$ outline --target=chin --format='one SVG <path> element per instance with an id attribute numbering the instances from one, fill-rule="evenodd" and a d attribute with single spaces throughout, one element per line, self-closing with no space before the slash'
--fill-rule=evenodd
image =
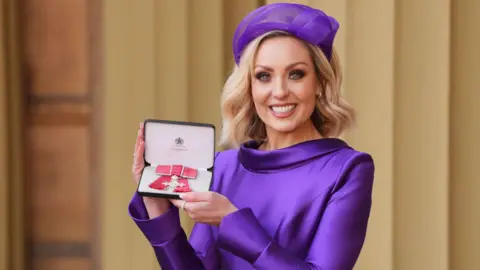
<path id="1" fill-rule="evenodd" d="M 306 123 L 309 119 L 311 113 L 302 106 L 298 106 L 298 104 L 290 105 L 292 108 L 289 109 L 287 105 L 283 108 L 275 110 L 271 106 L 266 110 L 262 111 L 261 118 L 265 124 L 270 130 L 282 133 L 289 133 L 293 132 L 298 129 Z"/>
<path id="2" fill-rule="evenodd" d="M 269 128 L 278 132 L 287 133 L 293 132 L 293 131 L 297 129 L 299 125 L 294 121 L 282 120 L 275 120 L 277 119 L 270 121 L 267 123 L 266 124 Z"/>

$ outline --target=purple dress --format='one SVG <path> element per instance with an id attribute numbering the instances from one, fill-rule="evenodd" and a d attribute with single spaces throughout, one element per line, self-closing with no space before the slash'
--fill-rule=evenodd
<path id="1" fill-rule="evenodd" d="M 212 190 L 225 195 L 239 210 L 225 217 L 219 227 L 197 223 L 194 227 L 189 240 L 180 225 L 178 209 L 172 206 L 168 212 L 154 219 L 149 219 L 141 197 L 135 194 L 129 206 L 129 212 L 134 221 L 152 245 L 159 263 L 163 270 L 229 269 L 236 270 L 261 269 L 269 270 L 312 269 L 343 270 L 352 269 L 361 251 L 365 238 L 371 206 L 371 199 L 374 174 L 374 164 L 370 155 L 353 149 L 340 139 L 321 139 L 305 142 L 283 149 L 271 151 L 257 151 L 258 144 L 252 141 L 245 144 L 238 149 L 221 152 L 216 155 Z"/>

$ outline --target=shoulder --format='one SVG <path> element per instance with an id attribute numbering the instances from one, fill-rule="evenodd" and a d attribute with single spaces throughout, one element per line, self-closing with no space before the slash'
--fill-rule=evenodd
<path id="1" fill-rule="evenodd" d="M 231 150 L 225 150 L 220 152 L 216 152 L 214 162 L 213 175 L 212 190 L 223 194 L 224 189 L 229 185 L 229 181 L 238 169 L 239 168 L 238 163 L 239 165 L 238 158 L 238 149 L 233 149 Z"/>
<path id="2" fill-rule="evenodd" d="M 238 160 L 238 149 L 231 149 L 227 150 L 221 151 L 215 153 L 215 157 L 214 164 L 215 167 L 219 166 L 220 167 L 230 164 L 230 165 Z"/>
<path id="3" fill-rule="evenodd" d="M 343 170 L 347 169 L 351 169 L 358 166 L 366 166 L 366 165 L 374 167 L 374 161 L 372 155 L 368 153 L 359 151 L 353 148 L 349 147 L 336 152 L 332 157 L 332 162 L 341 164 Z"/>
<path id="4" fill-rule="evenodd" d="M 238 157 L 238 149 L 233 149 L 229 150 L 226 150 L 218 152 L 215 153 L 214 166 L 214 171 L 217 176 L 221 176 L 226 173 L 231 171 L 235 171 L 239 164 Z"/>
<path id="5" fill-rule="evenodd" d="M 338 173 L 333 191 L 340 189 L 346 185 L 361 185 L 365 187 L 370 187 L 373 185 L 375 170 L 375 164 L 372 155 L 368 153 L 359 151 L 352 148 L 346 148 L 339 151 L 332 157 L 331 164 L 334 164 L 339 167 Z"/>

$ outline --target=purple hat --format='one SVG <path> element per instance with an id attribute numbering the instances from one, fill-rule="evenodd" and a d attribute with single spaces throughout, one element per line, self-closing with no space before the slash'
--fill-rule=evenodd
<path id="1" fill-rule="evenodd" d="M 287 32 L 303 40 L 321 48 L 321 49 L 328 59 L 331 58 L 333 42 L 336 34 L 339 28 L 339 24 L 334 18 L 327 15 L 322 11 L 305 5 L 290 3 L 273 3 L 261 7 L 253 11 L 242 20 L 235 31 L 233 39 L 233 50 L 235 61 L 238 65 L 242 53 L 245 47 L 254 39 L 270 31 L 278 30 Z"/>

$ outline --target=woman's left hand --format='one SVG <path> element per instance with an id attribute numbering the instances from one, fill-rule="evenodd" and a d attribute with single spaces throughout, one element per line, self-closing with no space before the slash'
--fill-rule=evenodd
<path id="1" fill-rule="evenodd" d="M 238 210 L 225 196 L 215 192 L 189 192 L 180 194 L 182 200 L 170 200 L 177 207 L 184 210 L 190 217 L 190 218 L 196 222 L 204 223 L 212 225 L 218 225 L 222 222 L 223 217 Z"/>

